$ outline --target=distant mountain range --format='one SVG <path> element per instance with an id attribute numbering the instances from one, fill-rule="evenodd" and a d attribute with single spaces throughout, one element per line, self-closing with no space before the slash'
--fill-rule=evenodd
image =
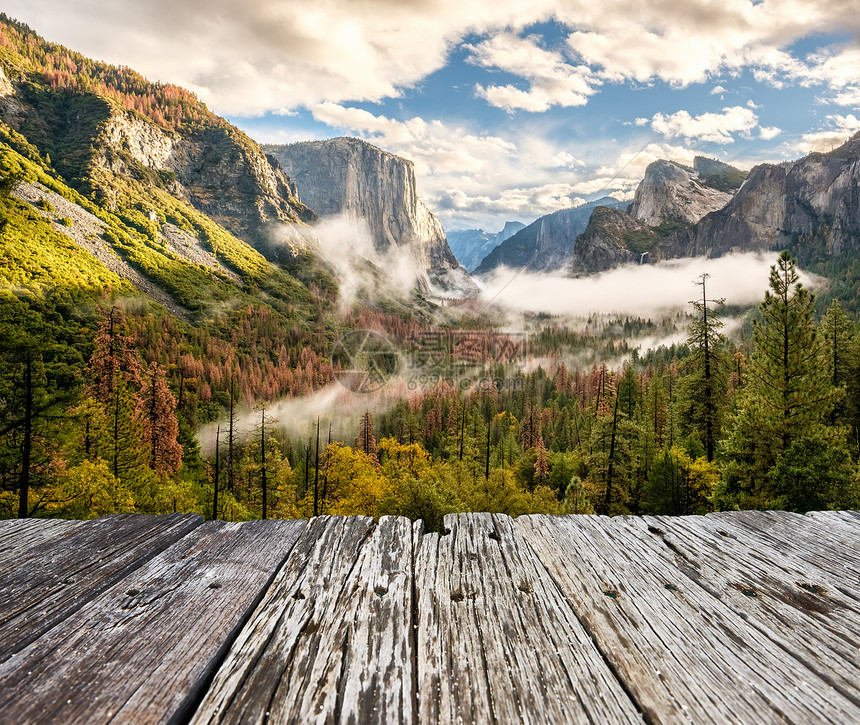
<path id="1" fill-rule="evenodd" d="M 477 275 L 486 274 L 501 266 L 519 268 L 527 266 L 531 271 L 561 271 L 568 268 L 574 255 L 574 243 L 578 235 L 584 231 L 594 209 L 603 206 L 618 208 L 627 206 L 629 202 L 622 202 L 609 196 L 574 208 L 561 210 L 542 217 L 525 227 L 493 249 L 472 272 Z"/>
<path id="2" fill-rule="evenodd" d="M 860 132 L 829 153 L 813 153 L 794 162 L 758 165 L 747 173 L 711 159 L 697 158 L 693 169 L 672 162 L 658 161 L 649 165 L 629 211 L 607 210 L 592 215 L 588 228 L 575 242 L 575 252 L 569 271 L 573 275 L 591 274 L 625 264 L 693 256 L 719 256 L 740 251 L 767 251 L 788 248 L 804 264 L 824 265 L 822 272 L 832 268 L 832 260 L 839 259 L 840 279 L 854 274 L 856 256 L 860 250 Z"/>
<path id="3" fill-rule="evenodd" d="M 481 229 L 468 229 L 452 230 L 447 233 L 447 238 L 452 251 L 464 268 L 470 272 L 474 270 L 488 254 L 500 244 L 527 226 L 519 221 L 507 221 L 502 231 L 495 233 L 488 233 Z"/>

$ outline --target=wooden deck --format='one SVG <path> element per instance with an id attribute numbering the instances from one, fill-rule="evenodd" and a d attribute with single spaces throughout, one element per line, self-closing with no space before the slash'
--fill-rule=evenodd
<path id="1" fill-rule="evenodd" d="M 446 518 L 446 535 L 427 534 L 404 518 L 319 517 L 310 521 L 203 522 L 196 516 L 117 515 L 90 522 L 0 520 L 0 720 L 4 723 L 504 723 L 856 723 L 860 722 L 860 512 L 832 512 L 808 514 L 745 512 L 693 517 L 643 517 L 454 515 Z"/>

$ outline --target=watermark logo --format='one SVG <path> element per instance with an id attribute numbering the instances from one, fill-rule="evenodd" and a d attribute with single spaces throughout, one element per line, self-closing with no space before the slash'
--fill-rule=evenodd
<path id="1" fill-rule="evenodd" d="M 401 364 L 401 355 L 397 345 L 387 335 L 371 330 L 356 330 L 345 333 L 335 342 L 332 353 L 332 363 L 339 371 L 337 377 L 339 383 L 353 392 L 367 394 L 381 390 L 397 374 Z"/>
<path id="2" fill-rule="evenodd" d="M 376 331 L 360 330 L 348 332 L 335 343 L 332 356 L 334 365 L 339 369 L 338 380 L 343 386 L 356 393 L 372 393 L 382 389 L 396 376 L 401 376 L 410 390 L 426 389 L 442 384 L 462 390 L 515 388 L 522 377 L 519 373 L 510 378 L 511 368 L 528 356 L 528 336 L 524 333 L 504 333 L 482 330 L 428 329 L 413 332 L 404 339 L 394 339 Z"/>

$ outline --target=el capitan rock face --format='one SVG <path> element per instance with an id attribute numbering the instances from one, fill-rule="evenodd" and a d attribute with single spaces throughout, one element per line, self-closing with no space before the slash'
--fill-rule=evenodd
<path id="1" fill-rule="evenodd" d="M 283 146 L 264 146 L 265 150 L 278 161 L 296 183 L 303 201 L 322 217 L 344 214 L 349 218 L 366 222 L 376 251 L 383 254 L 394 248 L 406 249 L 415 261 L 420 288 L 439 294 L 474 294 L 479 290 L 451 252 L 442 225 L 418 197 L 413 162 L 384 151 L 362 140 L 353 138 L 336 138 L 323 141 L 304 142 Z"/>

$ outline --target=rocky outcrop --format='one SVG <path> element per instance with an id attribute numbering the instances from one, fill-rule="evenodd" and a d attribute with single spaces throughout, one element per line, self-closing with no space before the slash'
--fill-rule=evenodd
<path id="1" fill-rule="evenodd" d="M 694 226 L 673 236 L 660 245 L 660 255 L 664 257 L 692 256 L 697 255 L 719 256 L 736 251 L 761 251 L 784 247 L 791 243 L 811 243 L 818 247 L 815 251 L 817 257 L 860 251 L 860 133 L 843 145 L 827 154 L 814 153 L 794 163 L 781 165 L 763 164 L 752 169 L 744 184 L 729 204 L 722 209 L 706 216 Z"/>
<path id="2" fill-rule="evenodd" d="M 620 209 L 598 207 L 593 211 L 586 229 L 576 240 L 575 251 L 569 271 L 572 276 L 582 276 L 602 272 L 626 264 L 640 264 L 647 260 L 648 254 L 660 239 L 657 233 L 647 225 Z"/>
<path id="3" fill-rule="evenodd" d="M 303 201 L 323 218 L 339 215 L 366 223 L 376 251 L 383 256 L 392 250 L 406 251 L 414 261 L 420 289 L 444 296 L 462 293 L 475 294 L 478 290 L 451 251 L 441 224 L 418 197 L 413 162 L 384 151 L 362 140 L 353 138 L 337 138 L 282 146 L 265 146 L 266 151 L 275 158 L 296 183 Z"/>
<path id="4" fill-rule="evenodd" d="M 474 270 L 488 254 L 500 244 L 527 226 L 518 221 L 508 221 L 500 232 L 493 234 L 480 229 L 470 229 L 449 231 L 447 237 L 451 249 L 462 266 L 470 272 Z"/>
<path id="5" fill-rule="evenodd" d="M 726 164 L 697 157 L 697 164 L 694 169 L 672 161 L 658 160 L 649 165 L 636 191 L 631 209 L 632 216 L 650 226 L 658 226 L 666 222 L 694 224 L 707 214 L 722 208 L 731 200 L 733 194 L 706 184 L 706 179 L 721 179 L 725 172 L 722 168 L 736 170 Z M 699 168 L 707 174 L 704 179 L 700 178 Z"/>
<path id="6" fill-rule="evenodd" d="M 170 192 L 191 204 L 237 235 L 257 246 L 262 243 L 262 227 L 274 222 L 294 223 L 314 220 L 315 214 L 299 201 L 296 186 L 273 159 L 268 159 L 259 146 L 235 128 L 226 123 L 210 125 L 186 135 L 167 131 L 133 112 L 114 111 L 100 129 L 94 145 L 96 149 L 95 165 L 113 172 L 140 177 L 142 170 L 153 171 Z"/>
<path id="7" fill-rule="evenodd" d="M 477 274 L 486 274 L 499 267 L 521 268 L 527 265 L 530 270 L 548 272 L 566 270 L 574 256 L 576 239 L 586 228 L 593 211 L 600 206 L 610 206 L 617 207 L 626 206 L 626 202 L 621 202 L 611 197 L 606 197 L 571 209 L 561 210 L 540 218 L 515 234 L 494 249 L 473 272 Z"/>

